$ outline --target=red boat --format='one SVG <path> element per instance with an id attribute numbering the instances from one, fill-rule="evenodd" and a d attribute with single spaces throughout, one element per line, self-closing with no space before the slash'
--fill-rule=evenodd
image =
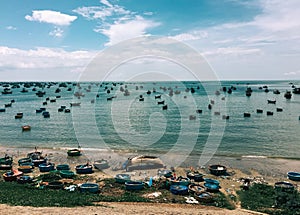
<path id="1" fill-rule="evenodd" d="M 3 174 L 3 177 L 5 181 L 16 181 L 18 177 L 19 177 L 24 174 L 22 173 L 24 172 L 22 172 L 18 170 L 12 170 L 10 171 L 9 171 Z"/>

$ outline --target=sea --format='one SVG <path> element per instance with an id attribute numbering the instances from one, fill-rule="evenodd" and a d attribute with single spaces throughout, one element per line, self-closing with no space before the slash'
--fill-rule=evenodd
<path id="1" fill-rule="evenodd" d="M 0 82 L 0 92 L 11 90 L 12 94 L 0 94 L 0 109 L 5 112 L 0 112 L 0 146 L 4 147 L 61 149 L 79 147 L 92 150 L 109 150 L 153 154 L 163 154 L 174 153 L 199 156 L 204 153 L 232 157 L 263 157 L 300 159 L 300 94 L 292 94 L 292 99 L 284 98 L 285 93 L 300 85 L 300 81 L 263 81 L 231 81 L 211 82 L 207 81 L 157 82 L 28 82 Z M 43 113 L 36 113 L 41 108 L 45 108 L 50 114 L 50 118 L 44 118 Z M 25 125 L 31 125 L 31 131 L 25 131 L 21 129 Z M 246 96 L 246 88 L 252 88 L 251 96 Z M 46 93 L 41 98 L 35 94 L 39 91 Z M 19 119 L 14 118 L 19 113 L 23 113 L 23 117 Z M 245 117 L 243 113 L 249 113 L 251 117 Z M 275 94 L 273 90 L 278 90 L 280 94 Z M 263 113 L 257 113 L 257 109 L 261 109 Z M 268 99 L 277 103 L 268 103 Z M 4 106 L 11 103 L 11 107 Z M 267 115 L 267 111 L 274 113 Z M 70 109 L 69 113 L 64 109 Z M 207 108 L 210 103 L 211 109 Z M 232 93 L 227 92 L 231 89 Z"/>

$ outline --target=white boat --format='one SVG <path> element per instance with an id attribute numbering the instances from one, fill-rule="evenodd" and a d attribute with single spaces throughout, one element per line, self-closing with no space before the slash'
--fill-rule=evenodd
<path id="1" fill-rule="evenodd" d="M 138 170 L 153 169 L 163 168 L 164 166 L 164 165 L 160 158 L 156 157 L 157 156 L 140 155 L 139 156 L 131 157 L 123 164 L 123 169 L 126 169 L 126 171 Z"/>

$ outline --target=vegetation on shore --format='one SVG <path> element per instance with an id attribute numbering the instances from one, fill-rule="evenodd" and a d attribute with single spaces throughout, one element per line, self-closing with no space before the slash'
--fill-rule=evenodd
<path id="1" fill-rule="evenodd" d="M 300 214 L 300 193 L 296 190 L 291 190 L 289 191 L 280 189 L 276 189 L 272 186 L 263 184 L 253 184 L 248 190 L 244 190 L 238 191 L 239 196 L 241 203 L 242 208 L 262 212 L 273 215 L 291 215 Z"/>

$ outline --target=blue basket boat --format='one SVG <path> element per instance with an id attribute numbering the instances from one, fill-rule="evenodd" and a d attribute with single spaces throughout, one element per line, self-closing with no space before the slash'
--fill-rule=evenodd
<path id="1" fill-rule="evenodd" d="M 127 182 L 131 180 L 131 176 L 128 174 L 117 174 L 115 177 L 116 182 L 118 183 L 125 184 L 123 183 Z"/>
<path id="2" fill-rule="evenodd" d="M 39 168 L 40 172 L 49 172 L 55 169 L 55 165 L 51 163 L 43 163 L 39 165 Z"/>
<path id="3" fill-rule="evenodd" d="M 126 191 L 127 190 L 142 190 L 144 187 L 144 183 L 139 181 L 129 181 L 125 182 Z"/>
<path id="4" fill-rule="evenodd" d="M 79 187 L 81 192 L 97 193 L 98 193 L 99 189 L 99 185 L 95 183 L 85 183 L 83 184 Z"/>
<path id="5" fill-rule="evenodd" d="M 288 179 L 295 181 L 300 181 L 300 173 L 298 172 L 288 172 L 287 175 Z"/>
<path id="6" fill-rule="evenodd" d="M 183 185 L 171 185 L 170 188 L 171 193 L 175 194 L 176 195 L 184 195 L 188 194 L 188 187 Z"/>

